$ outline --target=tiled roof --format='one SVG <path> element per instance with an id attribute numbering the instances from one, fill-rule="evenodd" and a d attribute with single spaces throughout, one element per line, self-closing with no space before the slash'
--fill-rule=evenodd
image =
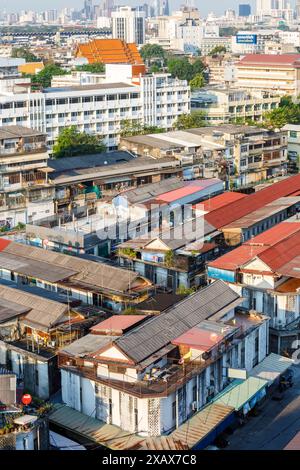
<path id="1" fill-rule="evenodd" d="M 300 68 L 300 54 L 283 54 L 279 55 L 271 54 L 248 54 L 241 59 L 238 65 L 259 65 L 263 66 L 267 65 L 272 67 L 273 66 L 279 66 L 284 65 L 292 67 L 296 66 Z"/>
<path id="2" fill-rule="evenodd" d="M 89 63 L 96 63 L 98 62 L 106 64 L 111 63 L 125 63 L 135 65 L 143 65 L 143 61 L 135 44 L 128 44 L 120 39 L 95 39 L 87 43 L 78 45 L 77 54 L 76 52 L 77 57 L 85 57 Z"/>

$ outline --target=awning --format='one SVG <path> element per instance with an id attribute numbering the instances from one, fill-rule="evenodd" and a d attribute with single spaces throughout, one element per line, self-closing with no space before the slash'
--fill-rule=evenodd
<path id="1" fill-rule="evenodd" d="M 245 415 L 252 408 L 253 408 L 258 401 L 265 395 L 265 391 L 268 381 L 260 378 L 254 377 L 249 377 L 246 381 L 236 380 L 228 387 L 222 392 L 221 396 L 213 401 L 217 404 L 222 404 L 227 406 L 232 407 L 237 411 L 243 410 Z"/>
<path id="2" fill-rule="evenodd" d="M 88 416 L 65 405 L 58 404 L 54 406 L 54 411 L 49 416 L 49 422 L 66 429 L 80 436 L 82 436 L 108 448 L 116 450 L 125 450 L 139 444 L 145 438 L 141 438 L 122 430 L 118 427 L 113 425 L 107 424 L 97 419 Z"/>
<path id="3" fill-rule="evenodd" d="M 270 385 L 282 374 L 292 365 L 294 361 L 292 359 L 272 353 L 263 360 L 263 361 L 250 371 L 249 375 L 258 378 L 263 379 L 268 381 L 268 385 Z"/>
<path id="4" fill-rule="evenodd" d="M 233 414 L 234 410 L 233 407 L 219 403 L 215 403 L 210 405 L 209 405 L 200 411 L 182 425 L 171 434 L 171 437 L 176 441 L 181 441 L 182 443 L 186 443 L 189 449 L 195 448 L 200 449 L 210 444 L 219 433 L 231 424 L 231 420 L 229 423 L 229 417 L 233 418 Z M 223 429 L 219 428 L 223 424 Z M 210 435 L 212 439 L 208 439 Z"/>

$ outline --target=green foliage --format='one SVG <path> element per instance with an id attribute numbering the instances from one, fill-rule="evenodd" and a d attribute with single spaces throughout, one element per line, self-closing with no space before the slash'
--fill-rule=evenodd
<path id="1" fill-rule="evenodd" d="M 77 65 L 76 70 L 79 71 L 94 73 L 104 73 L 105 71 L 105 66 L 103 63 L 99 62 L 97 63 L 86 64 L 79 66 L 78 67 Z"/>
<path id="2" fill-rule="evenodd" d="M 129 137 L 137 135 L 154 134 L 163 132 L 164 130 L 156 126 L 150 126 L 144 125 L 144 126 L 138 121 L 136 121 L 126 120 L 122 122 L 121 127 L 121 131 L 120 133 L 121 137 Z"/>
<path id="3" fill-rule="evenodd" d="M 168 71 L 174 77 L 184 80 L 190 81 L 197 75 L 202 73 L 205 67 L 201 59 L 196 59 L 192 65 L 187 58 L 173 58 L 175 57 L 169 59 L 167 63 Z"/>
<path id="4" fill-rule="evenodd" d="M 205 113 L 201 111 L 196 111 L 190 114 L 183 114 L 179 116 L 177 120 L 174 124 L 174 129 L 181 130 L 192 128 L 195 128 L 202 127 L 206 126 L 206 121 L 204 120 L 205 116 Z"/>
<path id="5" fill-rule="evenodd" d="M 156 64 L 153 64 L 150 68 L 150 70 L 149 68 L 150 73 L 157 73 L 161 72 L 161 68 Z"/>
<path id="6" fill-rule="evenodd" d="M 280 129 L 287 124 L 300 124 L 300 104 L 294 103 L 290 99 L 285 97 L 281 100 L 280 107 L 264 114 L 264 125 L 270 129 L 274 129 L 278 128 Z"/>
<path id="7" fill-rule="evenodd" d="M 18 48 L 13 48 L 12 51 L 11 57 L 14 58 L 23 58 L 27 61 L 25 62 L 38 62 L 39 60 L 40 59 L 36 56 L 31 52 L 30 53 L 29 47 L 16 47 Z"/>
<path id="8" fill-rule="evenodd" d="M 78 131 L 75 125 L 70 127 L 66 128 L 60 133 L 56 143 L 53 148 L 53 154 L 54 158 L 60 158 L 76 156 L 78 155 L 93 154 L 104 152 L 106 148 L 99 136 L 92 135 L 87 133 Z"/>
<path id="9" fill-rule="evenodd" d="M 145 44 L 140 50 L 141 57 L 145 60 L 160 58 L 165 58 L 165 53 L 164 49 L 160 46 L 155 44 Z"/>
<path id="10" fill-rule="evenodd" d="M 136 315 L 137 313 L 136 309 L 133 307 L 128 307 L 121 313 L 124 315 Z"/>
<path id="11" fill-rule="evenodd" d="M 225 46 L 215 46 L 211 51 L 209 54 L 211 56 L 217 55 L 219 54 L 223 54 L 227 52 L 227 50 Z"/>
<path id="12" fill-rule="evenodd" d="M 26 226 L 26 225 L 20 222 L 19 222 L 15 228 L 20 231 L 25 230 Z"/>
<path id="13" fill-rule="evenodd" d="M 174 265 L 174 254 L 172 250 L 170 250 L 166 252 L 164 260 L 166 266 L 169 267 L 173 267 Z"/>
<path id="14" fill-rule="evenodd" d="M 196 74 L 192 80 L 190 80 L 189 84 L 191 88 L 192 91 L 197 90 L 203 87 L 204 87 L 205 83 L 205 79 L 204 78 L 203 73 L 198 73 L 200 74 Z"/>
<path id="15" fill-rule="evenodd" d="M 132 259 L 135 259 L 136 257 L 136 253 L 133 249 L 129 248 L 123 248 L 119 249 L 119 255 L 122 255 Z"/>
<path id="16" fill-rule="evenodd" d="M 176 293 L 178 295 L 190 295 L 196 292 L 196 288 L 194 287 L 189 288 L 182 285 L 180 285 L 177 290 Z"/>
<path id="17" fill-rule="evenodd" d="M 70 73 L 66 71 L 57 65 L 55 64 L 50 64 L 43 67 L 45 68 L 35 75 L 31 76 L 33 88 L 46 88 L 51 86 L 51 81 L 53 77 L 53 76 L 60 75 L 66 75 Z"/>

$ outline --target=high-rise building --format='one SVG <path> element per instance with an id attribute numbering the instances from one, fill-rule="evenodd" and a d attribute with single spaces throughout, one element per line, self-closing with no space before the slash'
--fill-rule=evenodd
<path id="1" fill-rule="evenodd" d="M 113 11 L 111 15 L 112 19 L 112 37 L 124 40 L 129 43 L 135 43 L 138 45 L 144 44 L 145 40 L 145 11 L 141 8 L 137 7 L 135 8 L 128 6 L 120 7 L 115 11 Z"/>
<path id="2" fill-rule="evenodd" d="M 242 17 L 249 17 L 251 14 L 251 5 L 249 4 L 240 4 L 239 7 L 239 16 Z"/>
<path id="3" fill-rule="evenodd" d="M 84 2 L 84 6 L 83 13 L 86 19 L 93 19 L 93 0 L 85 0 Z"/>
<path id="4" fill-rule="evenodd" d="M 152 11 L 153 9 L 153 15 L 156 16 L 169 16 L 170 12 L 168 0 L 153 0 Z"/>
<path id="5" fill-rule="evenodd" d="M 296 16 L 299 21 L 300 18 L 300 0 L 297 0 L 296 5 Z"/>

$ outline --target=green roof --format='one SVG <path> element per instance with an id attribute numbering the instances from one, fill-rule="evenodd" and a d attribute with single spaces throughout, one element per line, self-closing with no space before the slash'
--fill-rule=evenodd
<path id="1" fill-rule="evenodd" d="M 229 387 L 231 388 L 228 391 L 224 390 L 223 394 L 215 400 L 215 403 L 222 404 L 233 408 L 238 411 L 250 400 L 254 397 L 257 393 L 268 385 L 268 381 L 266 380 L 255 377 L 250 377 L 242 382 L 238 380 L 234 382 Z"/>

